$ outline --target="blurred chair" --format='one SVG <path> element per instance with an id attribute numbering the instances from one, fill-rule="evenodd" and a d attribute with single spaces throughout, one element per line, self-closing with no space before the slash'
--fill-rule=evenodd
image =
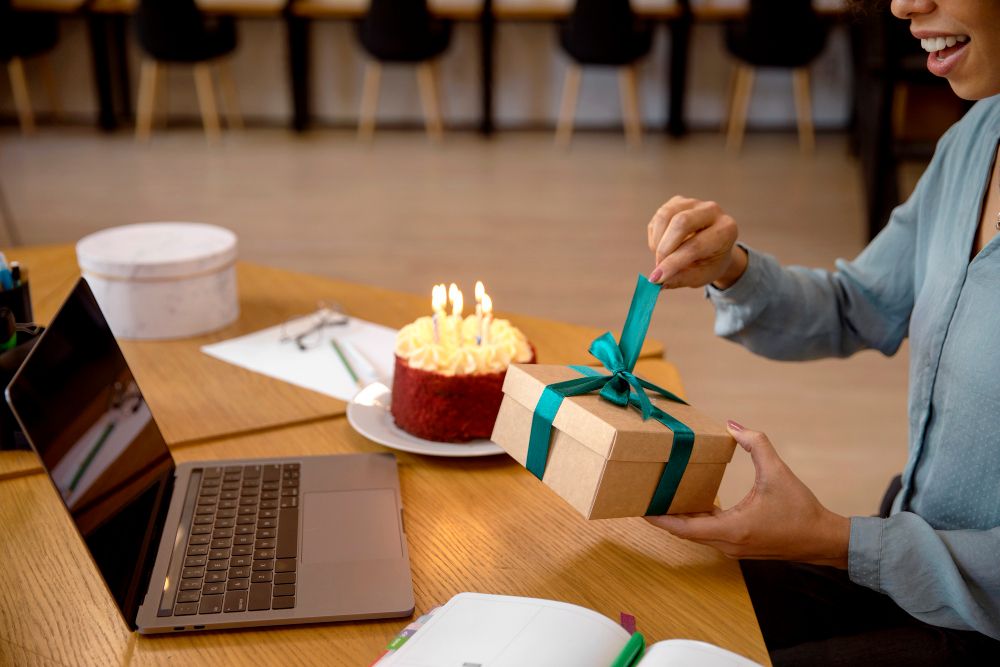
<path id="1" fill-rule="evenodd" d="M 212 64 L 218 66 L 229 127 L 243 128 L 236 90 L 228 65 L 228 60 L 218 60 L 232 53 L 237 45 L 235 21 L 232 17 L 205 17 L 192 0 L 140 0 L 136 16 L 137 35 L 139 43 L 146 56 L 142 64 L 137 107 L 136 138 L 141 141 L 147 141 L 151 132 L 157 89 L 165 76 L 167 64 L 193 64 L 196 89 L 203 124 L 207 139 L 216 141 L 221 133 L 212 82 Z"/>
<path id="2" fill-rule="evenodd" d="M 42 57 L 46 87 L 53 111 L 59 113 L 59 102 L 55 88 L 51 66 L 46 55 L 55 47 L 58 40 L 58 18 L 55 14 L 32 13 L 13 11 L 10 0 L 0 0 L 0 59 L 6 64 L 22 134 L 28 135 L 34 132 L 35 124 L 24 67 L 24 58 Z"/>
<path id="3" fill-rule="evenodd" d="M 566 73 L 556 135 L 557 144 L 569 145 L 572 136 L 576 104 L 581 76 L 581 66 L 614 66 L 619 68 L 619 83 L 626 138 L 630 145 L 639 145 L 641 141 L 641 125 L 637 87 L 637 61 L 649 53 L 652 42 L 652 25 L 636 19 L 628 0 L 578 0 L 567 21 L 560 28 L 560 44 L 573 61 Z"/>
<path id="4" fill-rule="evenodd" d="M 727 147 L 737 151 L 741 148 L 756 68 L 769 67 L 792 69 L 800 148 L 807 153 L 812 153 L 815 143 L 811 109 L 809 65 L 822 51 L 825 46 L 829 27 L 816 13 L 810 0 L 750 0 L 748 13 L 745 19 L 728 23 L 725 30 L 725 45 L 730 54 L 740 61 L 731 84 L 727 134 Z"/>
<path id="5" fill-rule="evenodd" d="M 365 67 L 358 131 L 359 139 L 370 140 L 374 134 L 382 63 L 417 63 L 417 76 L 427 133 L 432 140 L 441 140 L 443 129 L 438 93 L 439 84 L 436 59 L 449 47 L 451 35 L 451 23 L 435 19 L 429 11 L 426 0 L 371 0 L 368 12 L 358 25 L 357 34 L 362 47 L 373 59 Z"/>

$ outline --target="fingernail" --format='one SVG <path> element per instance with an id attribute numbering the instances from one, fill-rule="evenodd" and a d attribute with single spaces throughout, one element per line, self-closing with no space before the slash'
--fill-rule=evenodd
<path id="1" fill-rule="evenodd" d="M 661 279 L 663 275 L 663 270 L 658 267 L 652 271 L 649 277 L 650 282 L 656 283 Z"/>
<path id="2" fill-rule="evenodd" d="M 731 429 L 737 431 L 744 431 L 745 427 L 738 423 L 732 420 L 727 420 L 727 426 Z"/>

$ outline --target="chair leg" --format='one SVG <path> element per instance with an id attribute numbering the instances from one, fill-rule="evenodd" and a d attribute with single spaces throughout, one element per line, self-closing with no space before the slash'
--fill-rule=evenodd
<path id="1" fill-rule="evenodd" d="M 238 93 L 232 73 L 229 59 L 223 59 L 218 65 L 218 73 L 224 106 L 228 127 L 232 129 L 243 130 L 244 126 L 239 103 Z"/>
<path id="2" fill-rule="evenodd" d="M 151 132 L 158 79 L 158 64 L 155 60 L 147 59 L 142 62 L 140 76 L 136 117 L 136 141 L 145 142 L 149 140 Z"/>
<path id="3" fill-rule="evenodd" d="M 443 136 L 443 125 L 439 105 L 436 69 L 434 63 L 426 62 L 417 65 L 417 73 L 418 85 L 424 112 L 426 132 L 432 141 L 440 141 Z"/>
<path id="4" fill-rule="evenodd" d="M 381 70 L 381 64 L 377 62 L 368 62 L 365 67 L 363 82 L 362 97 L 358 125 L 358 136 L 360 140 L 370 141 L 374 135 L 378 102 Z"/>
<path id="5" fill-rule="evenodd" d="M 568 147 L 572 137 L 575 113 L 582 70 L 578 65 L 571 64 L 567 70 L 564 82 L 563 92 L 556 132 L 556 144 L 563 147 Z"/>
<path id="6" fill-rule="evenodd" d="M 218 114 L 215 102 L 212 79 L 211 68 L 207 63 L 199 63 L 194 66 L 194 76 L 201 115 L 207 140 L 211 143 L 218 141 L 220 137 L 220 128 Z"/>
<path id="7" fill-rule="evenodd" d="M 8 63 L 8 72 L 11 83 L 14 101 L 17 111 L 22 134 L 27 135 L 33 134 L 35 130 L 35 125 L 22 58 L 14 57 Z"/>
<path id="8" fill-rule="evenodd" d="M 805 154 L 809 155 L 813 153 L 815 145 L 814 131 L 811 108 L 810 77 L 808 67 L 803 67 L 793 70 L 793 79 L 795 102 L 798 124 L 800 150 Z"/>
<path id="9" fill-rule="evenodd" d="M 735 65 L 731 70 L 727 90 L 723 119 L 721 125 L 721 131 L 724 135 L 727 134 L 733 113 L 734 104 L 740 69 L 739 65 Z"/>
<path id="10" fill-rule="evenodd" d="M 53 67 L 49 56 L 47 54 L 40 56 L 40 61 L 43 80 L 46 89 L 46 93 L 53 117 L 60 117 L 62 113 L 61 101 L 56 84 Z"/>
<path id="11" fill-rule="evenodd" d="M 746 65 L 740 65 L 737 74 L 732 107 L 730 114 L 727 142 L 727 148 L 732 151 L 739 152 L 742 145 L 747 113 L 752 91 L 754 76 L 754 69 Z"/>
<path id="12" fill-rule="evenodd" d="M 165 129 L 168 123 L 169 103 L 169 92 L 168 69 L 166 64 L 159 64 L 157 68 L 157 73 L 155 81 L 155 86 L 157 93 L 158 104 L 154 105 L 152 125 L 161 129 Z"/>
<path id="13" fill-rule="evenodd" d="M 637 81 L 637 65 L 619 68 L 619 84 L 626 139 L 629 146 L 638 148 L 641 144 L 642 134 L 641 121 L 639 111 L 639 103 Z"/>

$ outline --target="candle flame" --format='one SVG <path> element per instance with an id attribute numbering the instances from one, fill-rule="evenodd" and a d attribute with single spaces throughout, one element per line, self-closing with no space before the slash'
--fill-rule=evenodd
<path id="1" fill-rule="evenodd" d="M 483 299 L 485 293 L 485 289 L 482 281 L 476 281 L 475 286 L 475 299 L 477 303 L 481 303 Z"/>
<path id="2" fill-rule="evenodd" d="M 460 289 L 453 283 L 451 287 L 455 289 L 451 290 L 450 299 L 452 305 L 452 315 L 461 319 L 464 305 L 464 296 Z"/>
<path id="3" fill-rule="evenodd" d="M 492 313 L 493 306 L 491 297 L 484 292 L 482 299 L 482 309 L 484 316 Z"/>
<path id="4" fill-rule="evenodd" d="M 444 284 L 434 285 L 432 292 L 432 307 L 435 312 L 443 310 L 447 302 L 447 296 Z"/>

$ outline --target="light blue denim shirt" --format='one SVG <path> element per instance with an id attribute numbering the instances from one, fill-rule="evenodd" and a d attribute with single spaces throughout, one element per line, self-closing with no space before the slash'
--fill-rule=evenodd
<path id="1" fill-rule="evenodd" d="M 980 102 L 940 140 L 932 161 L 909 200 L 894 211 L 888 225 L 854 261 L 838 260 L 836 272 L 781 266 L 773 257 L 752 251 L 746 273 L 726 291 L 708 290 L 716 309 L 716 333 L 769 358 L 792 360 L 848 355 L 869 347 L 892 356 L 906 336 L 910 338 L 909 417 L 909 450 L 900 493 L 889 518 L 852 517 L 849 553 L 849 576 L 855 582 L 886 594 L 914 617 L 939 626 L 975 630 L 1000 640 L 1000 250 L 999 236 L 969 262 L 1000 134 L 1000 95 Z"/>

